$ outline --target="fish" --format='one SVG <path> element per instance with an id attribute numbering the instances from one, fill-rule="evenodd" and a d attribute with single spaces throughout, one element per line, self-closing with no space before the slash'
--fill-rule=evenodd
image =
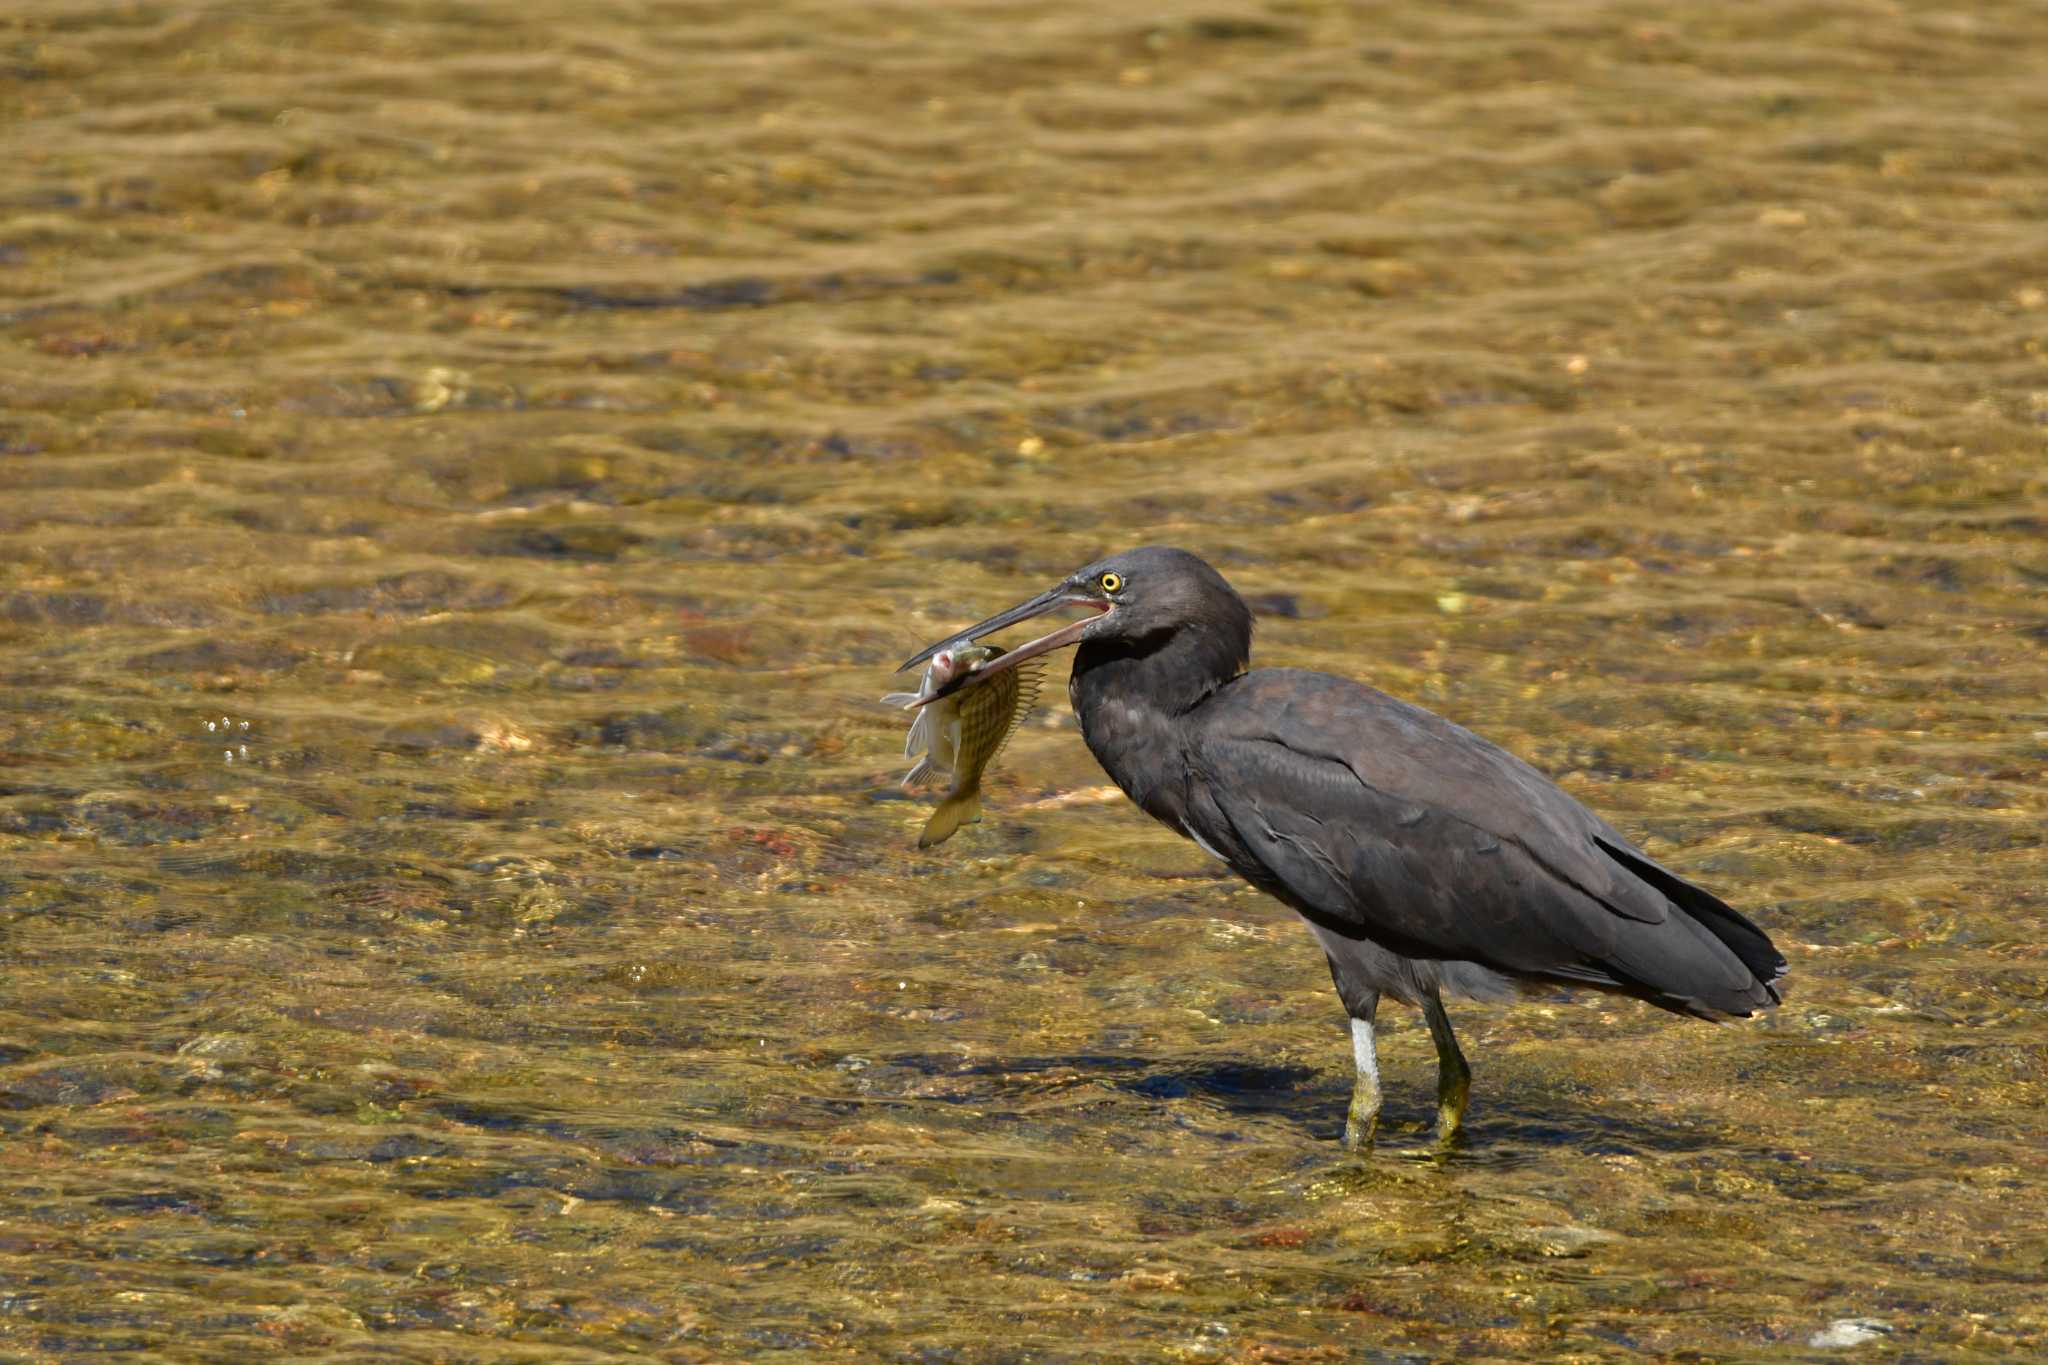
<path id="1" fill-rule="evenodd" d="M 946 695 L 919 708 L 906 736 L 905 756 L 919 759 L 902 782 L 908 788 L 949 778 L 950 785 L 919 837 L 918 848 L 930 848 L 948 839 L 961 825 L 981 820 L 981 782 L 984 772 L 1035 705 L 1042 682 L 1042 665 L 1028 664 L 997 674 L 984 686 L 970 681 L 952 685 L 1004 652 L 1000 647 L 962 642 L 933 654 L 916 693 L 889 693 L 882 701 L 907 708 L 945 691 Z"/>

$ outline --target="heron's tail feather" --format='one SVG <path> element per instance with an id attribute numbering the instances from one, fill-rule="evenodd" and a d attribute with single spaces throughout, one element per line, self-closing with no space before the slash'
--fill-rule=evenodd
<path id="1" fill-rule="evenodd" d="M 944 841 L 957 831 L 962 824 L 979 821 L 981 817 L 981 803 L 979 790 L 975 790 L 948 796 L 934 811 L 917 842 L 920 848 L 928 848 Z"/>
<path id="2" fill-rule="evenodd" d="M 1761 986 L 1770 1003 L 1776 1004 L 1780 995 L 1774 984 L 1787 973 L 1788 964 L 1767 935 L 1752 922 L 1712 894 L 1638 854 L 1601 839 L 1596 842 L 1613 859 L 1660 892 L 1739 960 Z"/>

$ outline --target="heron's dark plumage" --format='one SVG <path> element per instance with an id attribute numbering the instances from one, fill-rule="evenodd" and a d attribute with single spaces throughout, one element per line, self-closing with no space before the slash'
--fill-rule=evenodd
<path id="1" fill-rule="evenodd" d="M 1245 879 L 1297 910 L 1318 930 L 1347 1010 L 1368 1032 L 1380 992 L 1425 1007 L 1445 1065 L 1446 1127 L 1463 1111 L 1463 1068 L 1438 993 L 1497 995 L 1530 986 L 1591 986 L 1704 1018 L 1747 1015 L 1773 1004 L 1787 964 L 1761 929 L 1710 893 L 1656 863 L 1619 832 L 1528 764 L 1449 721 L 1356 681 L 1311 671 L 1247 668 L 1253 620 L 1243 601 L 1209 565 L 1185 551 L 1151 546 L 1102 560 L 986 627 L 1069 603 L 1106 606 L 1099 619 L 1064 631 L 1079 642 L 1069 691 L 1087 743 L 1112 779 L 1146 812 L 1215 853 Z M 1376 1062 L 1370 1110 L 1378 1111 Z"/>
<path id="2" fill-rule="evenodd" d="M 1187 732 L 1185 828 L 1216 849 L 1234 869 L 1334 934 L 1369 939 L 1406 957 L 1474 962 L 1521 980 L 1604 987 L 1700 1015 L 1747 1014 L 1776 1000 L 1769 986 L 1784 966 L 1753 926 L 1706 892 L 1659 868 L 1616 830 L 1520 760 L 1439 717 L 1348 679 L 1273 668 L 1249 673 L 1219 689 Z"/>

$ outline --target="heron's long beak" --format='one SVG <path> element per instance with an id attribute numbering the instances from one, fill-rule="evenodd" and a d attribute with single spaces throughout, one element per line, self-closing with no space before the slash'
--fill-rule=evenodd
<path id="1" fill-rule="evenodd" d="M 921 706 L 957 690 L 971 681 L 978 681 L 1061 647 L 1076 644 L 1097 617 L 1111 609 L 1111 603 L 1063 584 L 923 649 L 900 666 L 899 673 L 924 662 L 943 648 L 987 636 L 1014 624 L 1041 615 L 1065 605 L 1089 607 L 1091 614 L 998 656 L 970 673 L 964 673 L 947 687 L 917 703 Z"/>

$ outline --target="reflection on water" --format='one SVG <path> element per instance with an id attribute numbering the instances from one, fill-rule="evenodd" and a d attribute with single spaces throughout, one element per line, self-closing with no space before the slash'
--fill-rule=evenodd
<path id="1" fill-rule="evenodd" d="M 0 170 L 0 1162 L 0 1344 L 33 1359 L 125 1352 L 465 1358 L 1319 1359 L 1864 1351 L 2022 1359 L 2048 1349 L 2044 904 L 2048 175 L 2033 7 L 1550 5 L 1447 11 L 1278 4 L 1103 6 L 158 6 L 27 0 L 0 22 L 0 112 L 19 133 Z M 1386 1139 L 1368 1160 L 1337 1150 L 1350 1065 L 1319 953 L 1297 923 L 1101 788 L 1063 706 L 1032 720 L 989 781 L 987 821 L 919 855 L 925 807 L 896 789 L 902 720 L 872 703 L 903 653 L 1097 555 L 1141 540 L 1185 543 L 1216 561 L 1261 611 L 1260 659 L 1362 675 L 1501 740 L 1770 927 L 1794 963 L 1784 1010 L 1717 1030 L 1596 997 L 1455 1011 L 1478 1073 L 1467 1141 L 1438 1153 L 1426 1031 L 1390 1010 Z"/>

